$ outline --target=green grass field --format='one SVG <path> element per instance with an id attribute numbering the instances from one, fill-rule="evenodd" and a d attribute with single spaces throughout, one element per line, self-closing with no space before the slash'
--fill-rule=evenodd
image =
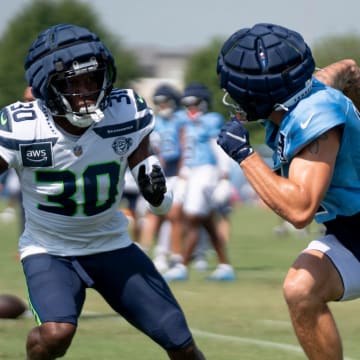
<path id="1" fill-rule="evenodd" d="M 184 310 L 197 343 L 209 360 L 295 360 L 306 359 L 299 347 L 291 326 L 281 290 L 282 282 L 288 268 L 297 254 L 316 233 L 303 238 L 295 234 L 279 238 L 273 235 L 272 228 L 279 223 L 277 217 L 266 209 L 250 207 L 241 207 L 234 212 L 232 218 L 232 233 L 229 249 L 232 261 L 236 267 L 238 279 L 233 283 L 223 284 L 208 282 L 204 279 L 208 273 L 191 272 L 189 281 L 170 285 Z M 164 360 L 168 358 L 159 347 L 116 315 L 112 311 L 94 291 L 89 290 L 84 310 L 75 339 L 65 358 L 70 360 L 116 360 L 120 359 L 139 360 Z M 0 259 L 0 293 L 13 293 L 25 299 L 25 288 L 21 267 L 16 258 L 17 228 L 15 223 L 1 224 L 2 228 Z M 346 359 L 350 360 L 360 359 L 360 344 L 358 337 L 360 329 L 359 307 L 358 301 L 331 304 L 343 339 Z M 33 318 L 24 316 L 16 320 L 0 320 L 0 359 L 20 360 L 25 358 L 25 338 L 28 330 L 35 325 Z M 210 262 L 214 267 L 216 260 L 210 257 Z"/>

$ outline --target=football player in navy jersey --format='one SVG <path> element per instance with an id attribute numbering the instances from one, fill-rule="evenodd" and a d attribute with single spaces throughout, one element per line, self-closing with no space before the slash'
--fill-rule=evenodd
<path id="1" fill-rule="evenodd" d="M 360 244 L 359 240 L 360 208 L 360 121 L 359 114 L 354 104 L 344 93 L 358 104 L 360 78 L 359 69 L 353 60 L 344 60 L 333 64 L 313 76 L 315 65 L 311 51 L 299 33 L 278 25 L 262 23 L 237 31 L 225 42 L 218 57 L 217 68 L 221 86 L 229 97 L 224 99 L 224 103 L 233 107 L 235 111 L 233 119 L 224 125 L 218 138 L 218 144 L 239 164 L 250 183 L 262 199 L 272 210 L 297 228 L 303 228 L 314 220 L 326 226 L 326 234 L 308 245 L 299 255 L 289 270 L 284 282 L 283 289 L 296 335 L 308 358 L 314 360 L 342 360 L 343 356 L 341 340 L 332 314 L 328 306 L 329 301 L 344 301 L 360 297 Z M 274 169 L 270 168 L 254 150 L 249 141 L 249 134 L 240 118 L 250 121 L 263 120 L 266 130 L 266 142 L 273 150 Z"/>
<path id="2" fill-rule="evenodd" d="M 21 184 L 26 220 L 25 229 L 19 240 L 19 252 L 25 274 L 31 308 L 38 325 L 28 333 L 26 348 L 27 360 L 53 359 L 64 356 L 71 343 L 85 299 L 86 288 L 94 288 L 115 311 L 165 349 L 170 359 L 204 359 L 202 353 L 197 349 L 181 309 L 163 278 L 156 270 L 150 259 L 129 238 L 127 218 L 118 209 L 123 190 L 125 170 L 129 167 L 151 211 L 160 214 L 168 212 L 172 202 L 172 194 L 167 191 L 165 178 L 159 160 L 149 151 L 149 135 L 154 126 L 153 114 L 146 102 L 131 89 L 113 89 L 116 73 L 113 56 L 96 35 L 85 28 L 69 24 L 59 24 L 44 30 L 31 45 L 25 63 L 26 78 L 36 100 L 29 102 L 17 102 L 1 109 L 0 140 L 0 173 L 12 167 L 17 171 Z"/>

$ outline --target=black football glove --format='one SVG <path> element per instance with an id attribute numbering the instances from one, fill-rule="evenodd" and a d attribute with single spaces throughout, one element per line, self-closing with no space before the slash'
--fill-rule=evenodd
<path id="1" fill-rule="evenodd" d="M 246 128 L 242 125 L 240 121 L 235 119 L 224 124 L 218 137 L 217 142 L 229 156 L 235 160 L 239 164 L 246 158 L 254 152 L 249 140 L 249 134 Z"/>
<path id="2" fill-rule="evenodd" d="M 139 169 L 138 178 L 138 184 L 141 192 L 143 196 L 151 205 L 156 207 L 160 205 L 164 199 L 164 195 L 167 190 L 165 177 L 160 166 L 156 165 L 152 165 L 152 170 L 150 174 L 146 174 L 145 165 L 141 165 Z"/>

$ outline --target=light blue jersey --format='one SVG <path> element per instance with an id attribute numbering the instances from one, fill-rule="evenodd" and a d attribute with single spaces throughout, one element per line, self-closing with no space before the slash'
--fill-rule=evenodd
<path id="1" fill-rule="evenodd" d="M 157 149 L 159 157 L 163 160 L 164 164 L 163 165 L 166 177 L 177 176 L 179 163 L 181 156 L 180 133 L 182 127 L 186 121 L 184 116 L 183 111 L 177 111 L 172 115 L 170 119 L 167 119 L 158 115 L 157 114 L 156 119 L 154 133 L 158 138 L 157 145 Z"/>
<path id="2" fill-rule="evenodd" d="M 358 112 L 350 100 L 344 96 L 341 92 L 326 86 L 313 78 L 313 87 L 309 96 L 298 103 L 296 107 L 288 112 L 278 128 L 269 121 L 265 122 L 266 132 L 266 142 L 273 150 L 274 169 L 280 170 L 283 176 L 287 177 L 290 163 L 295 156 L 306 146 L 327 131 L 337 126 L 343 127 L 343 133 L 332 179 L 328 190 L 321 204 L 321 210 L 315 215 L 315 220 L 320 223 L 326 222 L 338 216 L 351 216 L 360 212 L 360 118 Z"/>
<path id="3" fill-rule="evenodd" d="M 217 160 L 211 145 L 211 140 L 217 137 L 224 122 L 224 118 L 220 113 L 210 112 L 209 113 L 203 114 L 194 120 L 188 120 L 184 127 L 184 152 L 183 156 L 184 166 L 190 167 L 195 167 L 205 165 L 217 165 Z"/>

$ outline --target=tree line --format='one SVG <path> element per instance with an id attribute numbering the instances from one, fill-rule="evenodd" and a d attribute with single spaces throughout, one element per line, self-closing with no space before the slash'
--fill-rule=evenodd
<path id="1" fill-rule="evenodd" d="M 24 7 L 9 23 L 0 40 L 0 94 L 0 108 L 21 98 L 26 85 L 24 73 L 24 60 L 31 43 L 42 30 L 57 23 L 71 23 L 86 27 L 98 34 L 114 55 L 117 66 L 121 71 L 115 85 L 119 87 L 128 87 L 131 81 L 142 77 L 144 72 L 139 61 L 133 52 L 125 46 L 121 36 L 112 34 L 103 24 L 90 5 L 77 0 L 33 0 Z M 183 83 L 185 84 L 195 81 L 202 82 L 208 86 L 212 94 L 212 110 L 219 112 L 228 117 L 227 109 L 222 104 L 223 91 L 219 87 L 216 71 L 216 60 L 224 39 L 220 38 L 215 38 L 208 44 L 194 52 L 188 59 Z M 322 67 L 332 62 L 345 58 L 353 58 L 360 64 L 360 34 L 349 33 L 336 36 L 327 37 L 319 40 L 311 46 L 317 67 Z M 261 135 L 262 130 L 260 124 L 249 124 L 252 131 Z M 260 137 L 255 135 L 255 140 Z"/>

